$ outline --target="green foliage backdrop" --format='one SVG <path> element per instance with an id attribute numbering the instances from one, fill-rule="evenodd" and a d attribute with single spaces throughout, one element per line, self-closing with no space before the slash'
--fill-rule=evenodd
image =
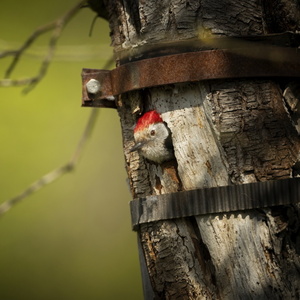
<path id="1" fill-rule="evenodd" d="M 127 188 L 121 137 L 120 122 L 116 111 L 108 109 L 101 109 L 95 128 L 75 171 L 68 174 L 29 197 L 16 206 L 0 219 L 0 300 L 47 300 L 142 299 L 140 275 L 135 233 L 131 232 L 129 209 L 130 194 Z M 111 55 L 108 24 L 99 18 L 95 25 L 92 37 L 87 36 L 94 16 L 93 12 L 87 8 L 77 14 L 68 25 L 58 43 L 56 55 L 45 78 L 27 95 L 22 95 L 22 87 L 0 88 L 0 203 L 17 194 L 34 181 L 51 170 L 64 164 L 69 160 L 78 142 L 90 113 L 90 109 L 81 107 L 81 82 L 80 75 L 82 67 L 93 68 L 102 68 Z M 21 45 L 36 28 L 57 18 L 76 3 L 76 0 L 58 1 L 17 0 L 1 2 L 0 15 L 0 51 Z M 48 39 L 50 35 L 46 34 L 37 40 L 32 47 L 28 50 L 11 78 L 20 78 L 34 75 L 45 52 Z M 0 60 L 1 76 L 12 58 Z"/>

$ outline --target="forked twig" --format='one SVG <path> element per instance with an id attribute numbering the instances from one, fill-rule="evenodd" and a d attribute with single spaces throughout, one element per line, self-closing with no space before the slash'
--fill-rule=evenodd
<path id="1" fill-rule="evenodd" d="M 15 50 L 10 50 L 0 53 L 0 58 L 8 56 L 14 56 L 14 58 L 6 71 L 5 75 L 5 79 L 0 80 L 0 86 L 4 87 L 11 86 L 15 86 L 28 85 L 24 90 L 25 93 L 29 92 L 44 76 L 52 59 L 55 52 L 56 43 L 60 36 L 63 30 L 66 25 L 75 14 L 83 7 L 87 0 L 81 0 L 81 1 L 59 18 L 53 21 L 48 24 L 42 26 L 33 32 L 31 35 L 19 49 Z M 37 75 L 32 77 L 16 80 L 8 79 L 15 68 L 19 60 L 22 55 L 39 36 L 51 30 L 53 30 L 50 40 L 49 39 L 48 51 L 43 61 L 42 61 L 40 69 Z"/>

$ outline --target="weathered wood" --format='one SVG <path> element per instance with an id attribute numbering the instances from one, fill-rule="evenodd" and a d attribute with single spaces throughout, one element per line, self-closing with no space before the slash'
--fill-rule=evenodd
<path id="1" fill-rule="evenodd" d="M 235 183 L 240 183 L 285 178 L 290 177 L 292 168 L 296 161 L 299 151 L 299 140 L 290 119 L 282 99 L 282 92 L 278 85 L 270 81 L 258 80 L 260 81 L 248 81 L 216 82 L 208 95 L 209 102 L 208 105 L 214 118 L 213 122 L 220 135 L 221 142 L 228 158 L 229 168 L 231 175 L 231 180 Z"/>
<path id="2" fill-rule="evenodd" d="M 286 178 L 292 176 L 293 166 L 297 163 L 299 150 L 299 139 L 284 103 L 280 83 L 269 80 L 246 80 L 242 79 L 166 86 L 129 93 L 118 98 L 118 109 L 121 121 L 126 165 L 133 198 L 199 188 Z M 295 205 L 275 208 L 196 217 L 157 222 L 141 225 L 139 233 L 152 286 L 157 299 L 299 299 L 300 242 L 299 207 Z M 247 0 L 243 1 L 175 0 L 147 1 L 116 1 L 107 1 L 113 43 L 117 59 L 122 57 L 122 50 L 138 51 L 139 45 L 214 35 L 259 35 L 272 32 L 273 18 L 269 19 L 271 8 L 268 1 Z M 130 153 L 129 149 L 133 144 L 133 126 L 139 114 L 150 109 L 155 109 L 160 112 L 171 130 L 175 151 L 176 161 L 158 165 L 146 161 L 136 153 Z M 296 0 L 289 2 L 298 5 Z"/>

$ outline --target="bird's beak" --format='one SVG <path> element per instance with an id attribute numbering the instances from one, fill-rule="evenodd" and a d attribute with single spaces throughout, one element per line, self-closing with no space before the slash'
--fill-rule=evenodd
<path id="1" fill-rule="evenodd" d="M 129 152 L 133 152 L 138 150 L 146 143 L 139 142 L 137 143 L 131 148 Z"/>

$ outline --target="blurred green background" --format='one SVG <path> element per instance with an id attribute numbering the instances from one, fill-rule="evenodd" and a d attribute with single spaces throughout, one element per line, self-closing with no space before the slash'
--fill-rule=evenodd
<path id="1" fill-rule="evenodd" d="M 0 300 L 47 299 L 65 300 L 122 299 L 142 299 L 142 290 L 136 240 L 136 234 L 131 231 L 129 207 L 128 203 L 131 199 L 126 182 L 120 124 L 117 112 L 111 109 L 101 109 L 92 135 L 74 172 L 68 174 L 27 198 L 0 218 Z M 22 94 L 23 87 L 0 88 L 0 203 L 18 194 L 34 181 L 50 171 L 64 164 L 69 160 L 77 145 L 90 113 L 90 108 L 81 108 L 81 79 L 80 74 L 82 68 L 102 68 L 113 53 L 110 44 L 108 23 L 98 18 L 95 24 L 92 37 L 88 37 L 91 24 L 95 15 L 89 8 L 81 10 L 66 27 L 58 43 L 55 57 L 45 78 L 27 95 Z M 16 0 L 18 1 L 1 1 L 0 10 L 0 51 L 20 46 L 36 28 L 57 18 L 78 2 L 74 0 L 58 1 Z M 39 38 L 22 58 L 11 78 L 20 78 L 34 76 L 45 53 L 50 33 Z M 0 59 L 0 69 L 2 78 L 11 58 Z"/>

